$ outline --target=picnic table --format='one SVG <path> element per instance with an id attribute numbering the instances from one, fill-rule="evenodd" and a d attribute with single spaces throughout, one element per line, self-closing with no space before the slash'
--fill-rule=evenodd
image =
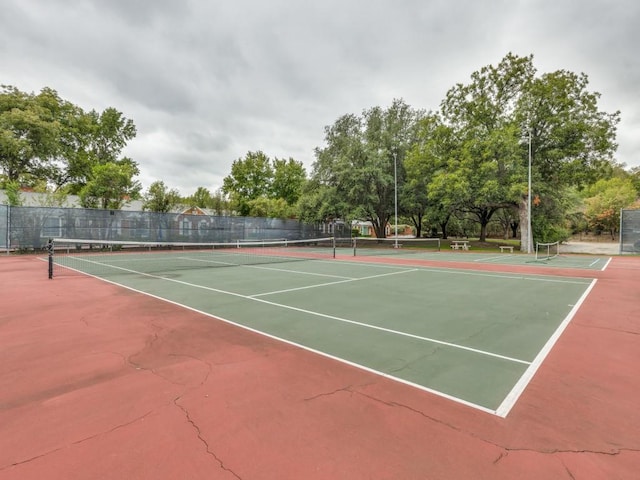
<path id="1" fill-rule="evenodd" d="M 469 242 L 465 240 L 452 240 L 450 243 L 451 249 L 456 250 L 469 250 Z"/>

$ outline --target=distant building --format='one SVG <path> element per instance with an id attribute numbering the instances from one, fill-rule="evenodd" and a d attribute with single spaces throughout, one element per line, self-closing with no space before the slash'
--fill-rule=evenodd
<path id="1" fill-rule="evenodd" d="M 80 198 L 75 195 L 69 195 L 65 196 L 61 204 L 55 201 L 52 194 L 35 192 L 27 190 L 20 191 L 21 206 L 34 207 L 52 207 L 75 208 L 81 208 Z M 143 202 L 140 200 L 131 200 L 126 202 L 121 209 L 127 211 L 142 211 Z M 8 205 L 8 198 L 4 190 L 0 190 L 0 205 Z"/>

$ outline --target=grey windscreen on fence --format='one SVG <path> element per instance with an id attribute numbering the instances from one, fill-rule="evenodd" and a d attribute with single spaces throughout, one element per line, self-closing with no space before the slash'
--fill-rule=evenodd
<path id="1" fill-rule="evenodd" d="M 621 253 L 640 253 L 640 210 L 622 210 L 621 215 L 621 230 L 620 237 Z"/>
<path id="2" fill-rule="evenodd" d="M 253 217 L 218 216 L 212 215 L 173 213 L 52 207 L 11 207 L 1 206 L 0 233 L 5 229 L 4 240 L 0 239 L 0 243 L 13 250 L 22 249 L 41 249 L 46 245 L 48 238 L 60 238 L 94 240 L 112 240 L 162 242 L 231 242 L 241 240 L 295 240 L 321 237 L 321 225 L 303 223 L 297 220 Z"/>
<path id="3" fill-rule="evenodd" d="M 6 249 L 8 245 L 9 237 L 9 232 L 8 228 L 9 220 L 9 207 L 6 205 L 0 205 L 0 248 Z"/>

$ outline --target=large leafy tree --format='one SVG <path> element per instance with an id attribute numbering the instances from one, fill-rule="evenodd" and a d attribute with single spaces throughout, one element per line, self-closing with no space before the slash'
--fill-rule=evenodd
<path id="1" fill-rule="evenodd" d="M 211 208 L 213 205 L 213 198 L 210 191 L 205 187 L 199 186 L 193 194 L 185 200 L 191 206 L 202 208 Z"/>
<path id="2" fill-rule="evenodd" d="M 94 165 L 91 171 L 90 179 L 79 192 L 82 206 L 88 208 L 119 209 L 132 199 L 138 198 L 141 187 L 140 183 L 134 178 L 139 172 L 137 164 L 129 159 L 125 158 L 120 161 Z"/>
<path id="3" fill-rule="evenodd" d="M 67 167 L 64 171 L 66 175 L 60 183 L 69 183 L 71 192 L 76 194 L 92 177 L 92 170 L 94 166 L 110 163 L 117 163 L 123 160 L 122 153 L 128 141 L 136 137 L 136 128 L 132 120 L 128 119 L 120 112 L 113 108 L 107 108 L 101 114 L 94 110 L 76 117 L 72 120 L 73 122 L 66 131 L 70 133 L 66 137 L 63 161 Z M 128 159 L 129 164 L 133 161 Z"/>
<path id="4" fill-rule="evenodd" d="M 262 151 L 256 152 L 248 152 L 244 158 L 238 159 L 233 162 L 230 175 L 223 179 L 223 185 L 222 189 L 225 194 L 230 196 L 230 200 L 240 214 L 246 216 L 250 211 L 249 202 L 263 196 L 267 197 L 269 194 L 273 177 L 273 171 L 270 160 Z"/>
<path id="5" fill-rule="evenodd" d="M 338 217 L 351 218 L 362 215 L 372 223 L 377 237 L 382 238 L 386 235 L 385 229 L 394 212 L 396 188 L 401 189 L 404 182 L 404 160 L 407 151 L 414 140 L 417 121 L 421 118 L 424 112 L 414 110 L 401 100 L 394 100 L 389 108 L 374 107 L 363 112 L 362 116 L 348 114 L 341 117 L 331 126 L 325 127 L 325 147 L 316 149 L 316 161 L 313 167 L 313 184 L 322 190 L 322 201 L 330 203 L 321 209 L 334 212 Z"/>
<path id="6" fill-rule="evenodd" d="M 234 161 L 230 175 L 224 178 L 222 192 L 230 197 L 231 202 L 241 215 L 266 216 L 291 216 L 291 209 L 296 203 L 301 195 L 303 186 L 306 181 L 306 173 L 302 163 L 290 158 L 286 160 L 277 158 L 272 161 L 267 155 L 260 152 L 248 152 L 244 158 Z"/>
<path id="7" fill-rule="evenodd" d="M 341 199 L 336 193 L 336 188 L 321 182 L 316 179 L 311 179 L 304 185 L 301 197 L 297 204 L 298 218 L 303 221 L 310 223 L 319 223 L 329 221 L 340 218 L 345 218 L 346 212 L 349 212 L 352 208 L 348 203 Z"/>
<path id="8" fill-rule="evenodd" d="M 306 180 L 306 172 L 302 162 L 297 161 L 292 158 L 286 159 L 276 159 L 272 161 L 273 171 L 273 177 L 271 185 L 270 197 L 274 199 L 281 199 L 291 206 L 295 205 L 302 193 L 302 189 Z"/>
<path id="9" fill-rule="evenodd" d="M 274 198 L 260 197 L 249 202 L 249 215 L 256 217 L 283 218 L 288 218 L 294 216 L 295 210 L 284 198 Z"/>
<path id="10" fill-rule="evenodd" d="M 95 166 L 123 162 L 122 153 L 128 141 L 136 136 L 135 124 L 114 108 L 108 108 L 101 113 L 94 110 L 85 113 L 80 107 L 60 98 L 55 90 L 45 87 L 37 94 L 23 92 L 12 86 L 3 86 L 0 95 L 0 168 L 8 181 L 16 181 L 23 185 L 38 186 L 45 185 L 57 190 L 64 189 L 70 193 L 77 193 L 92 180 Z M 127 159 L 126 163 L 132 164 L 133 160 Z"/>
<path id="11" fill-rule="evenodd" d="M 410 218 L 420 237 L 422 224 L 425 220 L 434 225 L 438 225 L 443 237 L 447 239 L 447 226 L 452 215 L 457 209 L 461 199 L 453 195 L 449 195 L 446 189 L 440 188 L 436 181 L 442 173 L 447 171 L 448 163 L 454 152 L 457 145 L 453 129 L 443 124 L 439 114 L 430 112 L 418 122 L 416 139 L 408 153 L 405 161 L 406 175 L 406 181 L 401 191 L 401 203 L 403 212 Z"/>
<path id="12" fill-rule="evenodd" d="M 616 148 L 615 135 L 619 114 L 599 111 L 597 103 L 600 94 L 588 91 L 588 76 L 562 70 L 537 76 L 532 56 L 524 57 L 509 54 L 496 66 L 487 66 L 472 74 L 469 84 L 458 84 L 449 91 L 442 105 L 444 120 L 459 133 L 460 143 L 458 153 L 451 160 L 446 174 L 440 179 L 445 191 L 464 200 L 464 209 L 474 215 L 483 227 L 495 212 L 511 203 L 519 208 L 521 239 L 530 238 L 527 227 L 529 138 L 531 142 L 532 174 L 532 197 L 551 202 L 553 197 L 541 198 L 546 189 L 557 197 L 570 186 L 587 184 L 610 171 L 613 154 Z M 530 247 L 522 240 L 522 249 L 527 251 Z M 536 219 L 534 211 L 534 233 Z"/>
<path id="13" fill-rule="evenodd" d="M 181 204 L 181 198 L 178 190 L 167 187 L 163 181 L 154 181 L 143 195 L 143 209 L 159 213 L 168 213 Z"/>
<path id="14" fill-rule="evenodd" d="M 607 231 L 613 239 L 620 226 L 620 213 L 621 209 L 630 207 L 638 198 L 638 194 L 630 178 L 613 178 L 609 179 L 602 179 L 597 182 L 584 191 L 586 208 L 585 213 L 588 222 L 594 229 Z"/>
<path id="15" fill-rule="evenodd" d="M 457 144 L 447 160 L 447 167 L 439 171 L 433 182 L 432 188 L 451 203 L 457 203 L 458 209 L 472 215 L 480 225 L 480 240 L 485 241 L 487 226 L 494 213 L 516 201 L 519 192 L 526 184 L 526 168 L 522 161 L 519 136 L 520 130 L 515 118 L 518 100 L 528 82 L 532 79 L 534 71 L 530 58 L 521 58 L 509 54 L 496 66 L 487 66 L 473 73 L 469 84 L 458 84 L 449 90 L 441 106 L 444 121 L 456 132 Z"/>
<path id="16" fill-rule="evenodd" d="M 58 117 L 61 101 L 56 92 L 50 89 L 43 89 L 38 95 L 25 93 L 14 87 L 3 85 L 0 94 L 0 166 L 7 180 L 28 183 L 35 179 L 48 177 L 51 161 L 56 155 L 58 148 L 58 140 L 61 127 Z"/>
<path id="17" fill-rule="evenodd" d="M 634 187 L 638 193 L 639 196 L 640 194 L 640 166 L 636 166 L 631 168 L 628 173 Z"/>

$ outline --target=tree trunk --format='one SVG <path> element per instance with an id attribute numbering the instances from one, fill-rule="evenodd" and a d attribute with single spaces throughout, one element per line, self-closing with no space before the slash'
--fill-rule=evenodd
<path id="1" fill-rule="evenodd" d="M 388 222 L 388 217 L 383 214 L 381 216 L 380 214 L 376 217 L 371 216 L 369 219 L 371 222 L 374 229 L 375 234 L 377 238 L 386 238 L 386 225 Z"/>
<path id="2" fill-rule="evenodd" d="M 517 238 L 517 232 L 519 224 L 517 221 L 512 221 L 510 224 L 511 231 L 512 235 L 511 238 Z"/>
<path id="3" fill-rule="evenodd" d="M 528 204 L 528 200 L 527 196 L 523 196 L 519 205 L 520 231 L 521 251 L 527 253 L 533 253 L 533 241 L 531 235 L 531 241 L 528 247 L 529 239 Z"/>
<path id="4" fill-rule="evenodd" d="M 422 224 L 422 219 L 423 215 L 419 214 L 414 215 L 411 216 L 411 220 L 414 225 L 416 229 L 416 238 L 421 238 Z"/>
<path id="5" fill-rule="evenodd" d="M 484 242 L 486 241 L 487 229 L 488 221 L 482 221 L 481 224 L 480 235 L 479 240 L 480 242 Z"/>
<path id="6" fill-rule="evenodd" d="M 447 229 L 450 217 L 451 216 L 447 216 L 446 220 L 442 222 L 439 224 L 441 228 L 442 232 L 442 237 L 443 239 L 447 239 L 448 237 L 448 231 Z"/>

